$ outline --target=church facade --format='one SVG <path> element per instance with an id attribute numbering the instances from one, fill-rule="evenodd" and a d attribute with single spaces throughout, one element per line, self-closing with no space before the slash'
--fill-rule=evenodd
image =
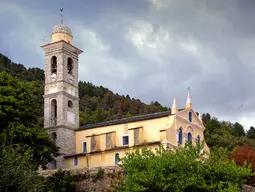
<path id="1" fill-rule="evenodd" d="M 124 157 L 126 153 L 132 151 L 137 148 L 143 148 L 143 147 L 155 149 L 160 145 L 171 148 L 175 148 L 184 146 L 186 142 L 201 143 L 204 141 L 204 132 L 205 128 L 199 114 L 194 111 L 189 92 L 187 98 L 186 107 L 183 109 L 177 109 L 176 98 L 173 99 L 173 103 L 171 111 L 167 111 L 144 115 L 93 124 L 79 127 L 79 109 L 78 74 L 78 56 L 83 52 L 72 43 L 72 32 L 66 25 L 60 24 L 53 27 L 51 42 L 41 46 L 45 53 L 45 77 L 44 100 L 44 127 L 57 146 L 59 146 L 61 155 L 48 165 L 48 169 L 70 169 L 90 167 L 111 166 L 118 164 L 120 158 Z M 205 142 L 203 150 L 210 152 Z"/>

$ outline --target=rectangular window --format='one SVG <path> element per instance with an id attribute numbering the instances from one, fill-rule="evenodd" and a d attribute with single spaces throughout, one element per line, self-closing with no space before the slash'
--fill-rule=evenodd
<path id="1" fill-rule="evenodd" d="M 108 149 L 112 147 L 111 144 L 111 136 L 112 134 L 111 133 L 107 133 L 106 136 L 106 149 Z"/>
<path id="2" fill-rule="evenodd" d="M 78 157 L 76 156 L 74 156 L 74 166 L 77 166 L 78 164 Z"/>
<path id="3" fill-rule="evenodd" d="M 96 146 L 97 142 L 95 136 L 91 137 L 91 151 L 92 151 L 96 150 Z"/>
<path id="4" fill-rule="evenodd" d="M 129 136 L 123 136 L 122 139 L 122 145 L 125 146 L 129 144 Z"/>
<path id="5" fill-rule="evenodd" d="M 139 129 L 135 129 L 134 132 L 134 143 L 135 145 L 139 144 Z"/>
<path id="6" fill-rule="evenodd" d="M 83 153 L 86 153 L 87 151 L 87 147 L 86 142 L 83 142 Z"/>

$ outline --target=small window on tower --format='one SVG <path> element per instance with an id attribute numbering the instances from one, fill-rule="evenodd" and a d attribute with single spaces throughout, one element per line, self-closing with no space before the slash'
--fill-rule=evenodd
<path id="1" fill-rule="evenodd" d="M 67 68 L 68 74 L 69 74 L 73 75 L 73 60 L 69 57 L 67 61 Z"/>
<path id="2" fill-rule="evenodd" d="M 51 135 L 53 142 L 56 143 L 57 137 L 57 135 L 54 131 Z"/>
<path id="3" fill-rule="evenodd" d="M 68 101 L 68 106 L 69 108 L 73 108 L 73 104 L 71 100 Z"/>
<path id="4" fill-rule="evenodd" d="M 54 56 L 51 58 L 51 74 L 55 73 L 56 75 L 57 71 L 57 58 L 58 57 Z"/>

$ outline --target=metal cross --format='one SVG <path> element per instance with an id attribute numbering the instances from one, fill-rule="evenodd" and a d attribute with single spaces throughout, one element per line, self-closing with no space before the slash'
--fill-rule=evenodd
<path id="1" fill-rule="evenodd" d="M 61 20 L 61 24 L 63 24 L 63 16 L 62 11 L 63 13 L 63 8 L 60 8 L 60 14 Z"/>

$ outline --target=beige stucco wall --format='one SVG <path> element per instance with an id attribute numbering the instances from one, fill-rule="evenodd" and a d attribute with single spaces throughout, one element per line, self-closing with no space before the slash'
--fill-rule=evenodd
<path id="1" fill-rule="evenodd" d="M 114 166 L 115 164 L 115 154 L 118 153 L 120 158 L 123 158 L 126 154 L 126 153 L 134 151 L 138 148 L 141 149 L 147 147 L 145 148 L 151 149 L 154 151 L 156 151 L 154 150 L 160 146 L 156 145 L 143 146 L 121 149 L 114 150 L 110 151 L 100 152 L 91 154 L 87 154 L 87 157 L 85 155 L 83 156 L 79 156 L 78 158 L 78 162 L 77 166 L 74 166 L 74 161 L 73 157 L 67 158 L 66 159 L 66 168 L 68 169 L 83 168 L 87 168 L 87 159 L 88 159 L 89 164 L 88 165 L 91 169 L 91 167 L 106 166 Z"/>
<path id="2" fill-rule="evenodd" d="M 132 128 L 141 127 L 142 127 L 143 131 L 143 140 L 149 142 L 160 141 L 160 135 L 159 130 L 162 129 L 166 128 L 167 126 L 170 122 L 170 117 L 164 117 L 162 118 L 154 119 L 150 120 L 134 122 L 125 124 L 114 125 L 110 126 L 96 128 L 79 131 L 76 132 L 76 153 L 82 153 L 82 144 L 84 141 L 87 142 L 87 151 L 90 152 L 91 147 L 90 143 L 90 139 L 87 136 L 94 134 L 100 134 L 109 132 L 116 131 L 116 138 L 115 142 L 117 147 L 122 146 L 122 136 L 127 135 L 129 135 L 129 146 L 133 146 L 133 133 Z M 100 140 L 101 145 L 102 147 L 106 145 L 105 139 L 103 139 L 105 135 L 101 135 Z"/>
<path id="3" fill-rule="evenodd" d="M 204 139 L 204 134 L 203 136 L 204 127 L 201 121 L 197 116 L 195 112 L 191 109 L 187 109 L 178 112 L 174 115 L 148 120 L 134 122 L 123 124 L 114 125 L 103 127 L 94 128 L 82 130 L 76 132 L 76 154 L 82 154 L 83 141 L 87 143 L 87 158 L 84 153 L 84 155 L 78 155 L 78 165 L 74 167 L 73 157 L 66 158 L 66 164 L 67 168 L 82 168 L 87 167 L 87 159 L 88 161 L 89 167 L 108 166 L 113 166 L 115 163 L 115 154 L 119 152 L 120 158 L 125 156 L 126 152 L 132 151 L 134 146 L 134 128 L 138 128 L 141 130 L 139 134 L 139 140 L 140 144 L 145 143 L 149 145 L 143 146 L 139 146 L 140 148 L 145 147 L 150 148 L 154 148 L 158 147 L 160 142 L 174 147 L 178 147 L 178 133 L 180 126 L 183 131 L 183 146 L 187 140 L 187 136 L 189 132 L 192 134 L 192 140 L 194 144 L 198 135 L 200 136 L 201 143 Z M 109 132 L 113 132 L 113 149 L 107 150 L 106 147 L 106 133 L 111 133 Z M 97 141 L 97 147 L 96 151 L 91 152 L 91 137 L 94 135 Z M 123 148 L 122 143 L 122 136 L 127 135 L 129 136 L 129 146 Z M 192 113 L 192 122 L 189 122 L 189 114 L 190 110 Z M 209 151 L 209 150 L 205 143 L 205 150 Z M 158 144 L 152 143 L 154 142 L 158 142 Z"/>

